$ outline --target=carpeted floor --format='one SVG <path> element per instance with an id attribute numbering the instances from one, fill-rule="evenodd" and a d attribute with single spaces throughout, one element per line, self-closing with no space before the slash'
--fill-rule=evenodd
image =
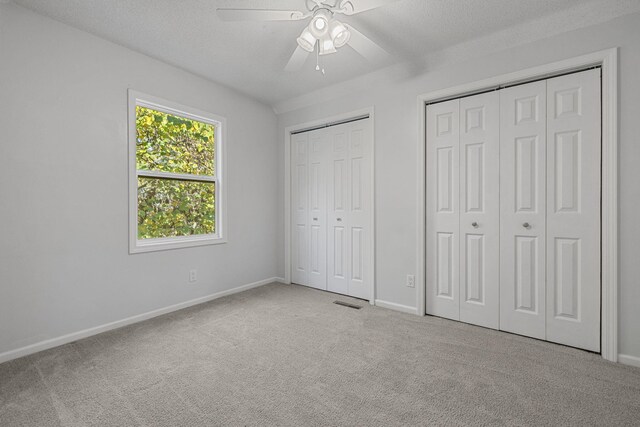
<path id="1" fill-rule="evenodd" d="M 640 425 L 640 369 L 602 361 L 600 355 L 438 318 L 407 315 L 368 305 L 364 302 L 298 286 L 272 284 L 0 365 L 0 426 L 139 426 L 290 425 L 294 426 L 501 425 L 598 425 L 607 426 Z M 335 299 L 358 303 L 364 308 L 357 310 L 332 304 Z"/>

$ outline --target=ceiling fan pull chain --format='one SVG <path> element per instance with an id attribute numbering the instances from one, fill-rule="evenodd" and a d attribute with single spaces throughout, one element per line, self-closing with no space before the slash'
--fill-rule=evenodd
<path id="1" fill-rule="evenodd" d="M 317 71 L 321 71 L 322 74 L 325 75 L 325 69 L 320 67 L 319 52 L 319 41 L 320 40 L 316 41 L 316 66 L 315 70 Z"/>

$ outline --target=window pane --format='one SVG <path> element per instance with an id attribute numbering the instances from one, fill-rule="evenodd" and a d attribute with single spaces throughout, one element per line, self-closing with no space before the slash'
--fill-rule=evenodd
<path id="1" fill-rule="evenodd" d="M 158 238 L 207 234 L 215 233 L 215 184 L 211 182 L 200 182 L 138 177 L 138 239 Z"/>
<path id="2" fill-rule="evenodd" d="M 210 124 L 184 118 L 142 107 L 136 105 L 136 130 L 137 134 L 136 155 L 137 169 L 200 175 L 214 175 L 214 146 L 215 126 Z"/>

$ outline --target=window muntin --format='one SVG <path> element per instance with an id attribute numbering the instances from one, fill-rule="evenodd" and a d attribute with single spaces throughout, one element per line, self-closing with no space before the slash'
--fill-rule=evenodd
<path id="1" fill-rule="evenodd" d="M 131 152 L 130 167 L 133 177 L 130 183 L 130 202 L 132 206 L 130 217 L 130 252 L 168 249 L 223 242 L 222 222 L 221 142 L 223 119 L 151 97 L 134 93 L 130 93 L 130 148 Z"/>

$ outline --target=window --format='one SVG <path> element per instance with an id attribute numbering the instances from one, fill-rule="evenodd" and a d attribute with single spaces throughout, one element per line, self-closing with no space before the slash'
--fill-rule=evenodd
<path id="1" fill-rule="evenodd" d="M 135 92 L 130 90 L 129 95 L 130 229 L 130 253 L 143 252 L 220 243 L 224 243 L 224 186 L 222 168 L 225 120 L 216 116 Z"/>

